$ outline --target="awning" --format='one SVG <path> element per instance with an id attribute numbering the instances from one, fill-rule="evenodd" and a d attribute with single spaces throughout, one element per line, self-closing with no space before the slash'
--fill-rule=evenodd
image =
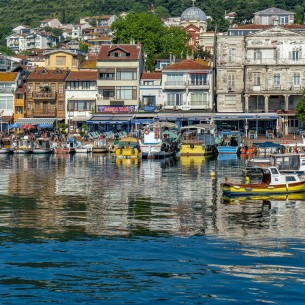
<path id="1" fill-rule="evenodd" d="M 72 121 L 75 122 L 84 122 L 90 119 L 90 117 L 86 116 L 76 116 L 72 118 Z"/>
<path id="2" fill-rule="evenodd" d="M 58 120 L 55 118 L 21 118 L 16 121 L 17 124 L 31 124 L 35 125 L 46 124 L 53 124 Z"/>
<path id="3" fill-rule="evenodd" d="M 131 121 L 134 116 L 135 115 L 123 115 L 125 116 L 119 115 L 104 116 L 100 115 L 95 115 L 90 118 L 91 119 L 86 121 L 87 124 L 118 124 L 127 123 Z"/>
<path id="4" fill-rule="evenodd" d="M 3 123 L 7 123 L 11 121 L 12 121 L 13 117 L 14 116 L 3 116 L 2 115 L 1 120 Z"/>

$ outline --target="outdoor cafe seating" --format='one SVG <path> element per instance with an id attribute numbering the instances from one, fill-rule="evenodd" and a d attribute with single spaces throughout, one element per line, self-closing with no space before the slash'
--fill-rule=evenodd
<path id="1" fill-rule="evenodd" d="M 267 129 L 266 132 L 266 138 L 269 139 L 273 139 L 274 138 L 274 134 L 273 130 L 269 129 Z"/>
<path id="2" fill-rule="evenodd" d="M 249 139 L 257 139 L 257 134 L 256 130 L 250 130 L 248 134 Z"/>

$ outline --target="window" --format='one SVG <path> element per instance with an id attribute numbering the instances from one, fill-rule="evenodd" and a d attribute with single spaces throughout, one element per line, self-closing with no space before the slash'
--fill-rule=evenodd
<path id="1" fill-rule="evenodd" d="M 117 75 L 116 73 L 117 79 L 118 80 L 136 80 L 137 78 L 137 73 L 135 69 L 129 70 L 117 69 Z"/>
<path id="2" fill-rule="evenodd" d="M 167 105 L 172 106 L 178 106 L 183 104 L 182 99 L 182 94 L 180 93 L 170 93 L 168 94 L 167 95 Z"/>
<path id="3" fill-rule="evenodd" d="M 262 54 L 261 50 L 255 49 L 254 52 L 254 60 L 261 60 L 262 58 Z"/>
<path id="4" fill-rule="evenodd" d="M 153 85 L 154 83 L 154 81 L 143 81 L 143 85 L 146 85 L 144 86 L 149 85 Z"/>
<path id="5" fill-rule="evenodd" d="M 41 107 L 41 102 L 35 102 L 35 109 L 36 111 L 40 111 Z"/>
<path id="6" fill-rule="evenodd" d="M 115 69 L 111 68 L 107 69 L 100 69 L 99 72 L 99 79 L 104 80 L 114 80 L 115 78 Z"/>
<path id="7" fill-rule="evenodd" d="M 256 86 L 260 86 L 261 84 L 261 73 L 259 72 L 254 72 L 253 75 L 253 85 Z"/>
<path id="8" fill-rule="evenodd" d="M 104 99 L 108 99 L 116 97 L 115 96 L 115 90 L 113 89 L 103 89 L 102 91 L 102 95 Z"/>
<path id="9" fill-rule="evenodd" d="M 66 65 L 66 56 L 56 56 L 56 65 L 59 66 Z"/>
<path id="10" fill-rule="evenodd" d="M 137 88 L 135 87 L 117 87 L 116 91 L 116 95 L 117 99 L 124 99 L 129 100 L 133 99 L 133 100 L 137 99 Z"/>
<path id="11" fill-rule="evenodd" d="M 277 73 L 275 75 L 274 73 L 273 80 L 273 85 L 275 88 L 279 88 L 280 86 L 280 75 L 281 74 Z"/>
<path id="12" fill-rule="evenodd" d="M 293 78 L 293 86 L 296 87 L 300 87 L 301 82 L 300 77 L 300 73 L 294 73 Z"/>
<path id="13" fill-rule="evenodd" d="M 190 74 L 191 81 L 191 85 L 208 85 L 207 76 L 207 74 L 192 74 L 191 76 Z"/>
<path id="14" fill-rule="evenodd" d="M 24 98 L 24 94 L 22 93 L 16 93 L 15 96 L 16 99 L 23 99 Z"/>
<path id="15" fill-rule="evenodd" d="M 167 82 L 168 84 L 177 85 L 184 85 L 183 76 L 183 74 L 168 74 L 167 77 Z"/>
<path id="16" fill-rule="evenodd" d="M 70 84 L 70 89 L 79 89 L 79 81 L 71 81 Z"/>
<path id="17" fill-rule="evenodd" d="M 58 104 L 58 110 L 60 111 L 64 111 L 64 103 L 61 101 L 59 101 Z"/>
<path id="18" fill-rule="evenodd" d="M 261 16 L 261 24 L 264 25 L 268 25 L 269 24 L 269 20 L 268 16 Z"/>
<path id="19" fill-rule="evenodd" d="M 19 114 L 23 114 L 23 107 L 21 106 L 17 106 L 16 109 L 16 113 Z"/>
<path id="20" fill-rule="evenodd" d="M 58 85 L 58 93 L 61 94 L 62 94 L 64 90 L 63 91 L 64 87 L 62 83 L 61 83 L 59 84 Z"/>
<path id="21" fill-rule="evenodd" d="M 284 25 L 288 24 L 289 20 L 289 19 L 288 15 L 284 16 L 279 16 L 279 24 Z"/>
<path id="22" fill-rule="evenodd" d="M 14 110 L 13 103 L 13 96 L 7 96 L 3 95 L 5 96 L 0 96 L 0 109 L 5 110 L 12 110 L 12 111 Z"/>
<path id="23" fill-rule="evenodd" d="M 208 93 L 206 92 L 202 92 L 200 93 L 191 93 L 191 98 L 190 105 L 195 106 L 204 106 L 204 108 L 209 108 L 208 97 Z"/>
<path id="24" fill-rule="evenodd" d="M 295 182 L 296 180 L 294 176 L 286 176 L 286 182 Z"/>
<path id="25" fill-rule="evenodd" d="M 236 96 L 234 95 L 226 95 L 225 98 L 225 104 L 228 105 L 235 105 L 236 103 Z"/>
<path id="26" fill-rule="evenodd" d="M 142 102 L 144 107 L 147 106 L 155 106 L 156 97 L 154 96 L 142 96 Z"/>
<path id="27" fill-rule="evenodd" d="M 230 71 L 227 75 L 227 78 L 228 90 L 234 90 L 235 84 L 235 73 L 230 73 Z"/>
<path id="28" fill-rule="evenodd" d="M 294 51 L 290 52 L 290 58 L 294 61 L 298 61 L 301 57 L 301 52 L 298 50 L 292 50 Z"/>
<path id="29" fill-rule="evenodd" d="M 235 48 L 231 48 L 230 50 L 229 48 L 229 57 L 228 61 L 231 62 L 236 62 L 236 50 Z"/>
<path id="30" fill-rule="evenodd" d="M 95 101 L 93 100 L 72 100 L 74 101 L 69 101 L 68 107 L 68 111 L 80 111 L 78 112 L 91 111 L 93 107 L 94 109 L 95 103 Z"/>

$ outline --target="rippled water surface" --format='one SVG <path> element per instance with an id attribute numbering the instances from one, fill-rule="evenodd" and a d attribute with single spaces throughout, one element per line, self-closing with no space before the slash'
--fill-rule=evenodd
<path id="1" fill-rule="evenodd" d="M 0 242 L 0 304 L 9 304 L 182 304 L 304 304 L 305 264 L 305 202 L 303 198 L 268 200 L 239 200 L 229 201 L 222 198 L 220 184 L 226 176 L 239 182 L 244 179 L 242 172 L 243 160 L 222 156 L 217 159 L 187 158 L 157 161 L 144 160 L 140 162 L 129 160 L 117 161 L 110 155 L 80 155 L 70 156 L 10 156 L 0 155 Z M 211 178 L 210 172 L 215 171 L 215 177 Z"/>

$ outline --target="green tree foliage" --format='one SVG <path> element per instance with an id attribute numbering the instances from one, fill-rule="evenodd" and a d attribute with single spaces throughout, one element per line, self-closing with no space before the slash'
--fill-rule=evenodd
<path id="1" fill-rule="evenodd" d="M 203 59 L 207 61 L 209 61 L 213 59 L 213 56 L 209 50 L 204 50 L 204 47 L 202 46 L 198 46 L 197 49 L 198 50 L 194 52 L 194 58 L 197 59 Z"/>
<path id="2" fill-rule="evenodd" d="M 305 90 L 303 93 L 303 97 L 299 100 L 296 108 L 296 114 L 298 119 L 305 123 Z"/>
<path id="3" fill-rule="evenodd" d="M 0 46 L 0 53 L 10 56 L 14 56 L 15 54 L 15 53 L 12 49 L 5 46 Z"/>
<path id="4" fill-rule="evenodd" d="M 186 52 L 186 42 L 189 40 L 187 35 L 181 28 L 166 28 L 163 24 L 153 13 L 131 13 L 125 18 L 118 18 L 112 25 L 112 29 L 114 33 L 114 43 L 124 44 L 135 43 L 141 43 L 146 57 L 146 64 L 145 62 L 146 69 L 151 70 L 154 65 L 154 61 L 157 55 L 165 53 L 169 55 L 170 53 L 178 55 L 182 52 Z"/>
<path id="5" fill-rule="evenodd" d="M 6 46 L 6 37 L 10 35 L 12 30 L 12 28 L 10 26 L 6 25 L 0 25 L 0 45 Z"/>

